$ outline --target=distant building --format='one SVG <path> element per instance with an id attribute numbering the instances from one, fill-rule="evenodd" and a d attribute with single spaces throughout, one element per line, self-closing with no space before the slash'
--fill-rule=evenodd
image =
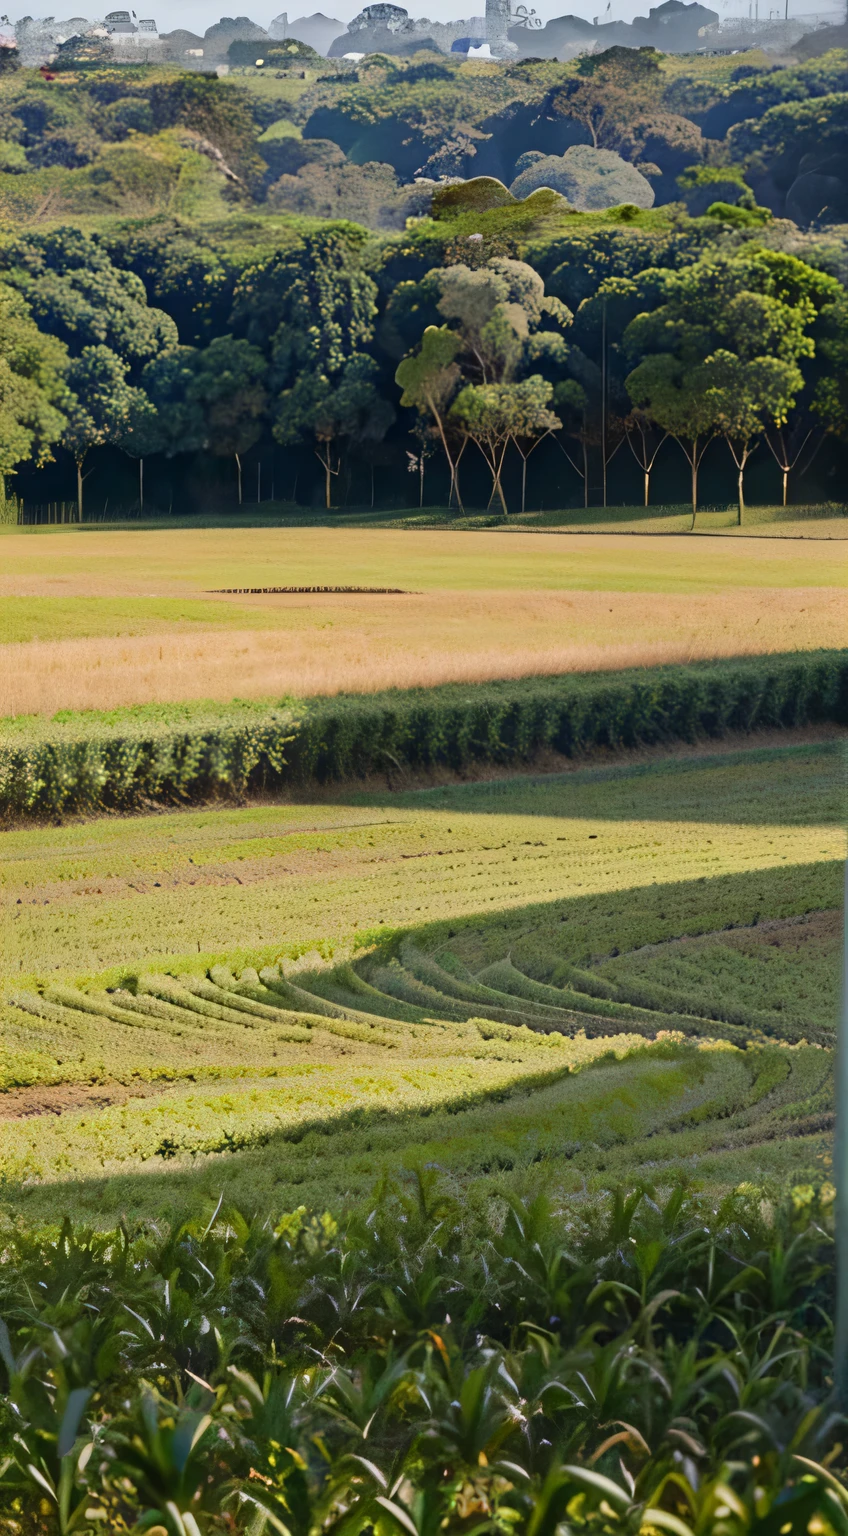
<path id="1" fill-rule="evenodd" d="M 134 35 L 137 29 L 133 23 L 129 11 L 114 11 L 107 14 L 104 19 L 105 28 L 110 35 L 121 36 Z"/>
<path id="2" fill-rule="evenodd" d="M 505 57 L 515 49 L 510 48 L 508 34 L 511 22 L 511 9 L 510 0 L 486 0 L 486 36 L 492 56 L 499 58 Z"/>

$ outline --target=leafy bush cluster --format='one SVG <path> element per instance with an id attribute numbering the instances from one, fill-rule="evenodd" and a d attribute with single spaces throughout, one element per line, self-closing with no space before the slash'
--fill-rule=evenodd
<path id="1" fill-rule="evenodd" d="M 469 1207 L 429 1170 L 381 1186 L 370 1204 L 337 1221 L 299 1208 L 274 1221 L 222 1204 L 177 1226 L 97 1234 L 66 1224 L 53 1236 L 19 1227 L 6 1233 L 0 1268 L 2 1378 L 0 1527 L 7 1536 L 145 1532 L 150 1536 L 316 1536 L 323 1532 L 426 1536 L 435 1531 L 543 1536 L 570 1530 L 592 1536 L 803 1533 L 843 1536 L 848 1520 L 839 1419 L 832 1406 L 830 1187 L 800 1187 L 776 1210 L 745 1186 L 715 1205 L 678 1187 L 669 1194 L 644 1189 L 558 1210 L 543 1198 L 495 1197 Z"/>
<path id="2" fill-rule="evenodd" d="M 4 723 L 0 737 L 0 809 L 8 814 L 40 814 L 168 800 L 183 801 L 267 786 L 337 780 L 444 765 L 457 769 L 484 762 L 522 763 L 545 747 L 569 756 L 600 746 L 617 749 L 647 742 L 722 735 L 723 731 L 795 726 L 818 720 L 844 721 L 848 712 L 848 662 L 843 652 L 824 652 L 610 674 L 544 678 L 476 685 L 472 692 L 464 685 L 315 700 L 301 713 L 290 706 L 253 704 L 140 707 L 102 715 L 70 715 L 46 722 L 24 717 Z"/>
<path id="3" fill-rule="evenodd" d="M 50 731 L 7 722 L 0 771 L 0 800 L 9 811 L 48 811 L 143 804 L 150 800 L 180 801 L 222 793 L 243 793 L 247 786 L 279 781 L 285 765 L 285 750 L 296 732 L 295 716 L 287 706 L 236 704 L 219 707 L 213 705 L 143 706 L 92 718 L 68 716 L 52 722 Z"/>

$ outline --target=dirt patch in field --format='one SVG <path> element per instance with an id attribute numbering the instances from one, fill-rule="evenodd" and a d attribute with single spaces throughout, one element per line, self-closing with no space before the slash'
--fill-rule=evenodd
<path id="1" fill-rule="evenodd" d="M 630 953 L 641 956 L 660 955 L 672 948 L 679 950 L 701 949 L 717 943 L 749 952 L 752 947 L 775 947 L 788 952 L 797 952 L 816 944 L 830 951 L 841 943 L 843 916 L 840 909 L 832 909 L 778 919 L 762 919 L 751 925 L 721 929 L 706 933 L 673 938 L 649 945 L 642 946 Z"/>
<path id="2" fill-rule="evenodd" d="M 170 1085 L 140 1082 L 131 1084 L 97 1084 L 65 1083 L 14 1088 L 0 1092 L 0 1120 L 21 1119 L 44 1115 L 60 1115 L 69 1111 L 84 1108 L 101 1109 L 137 1098 L 151 1097 L 162 1093 Z"/>
<path id="3" fill-rule="evenodd" d="M 839 943 L 842 931 L 842 913 L 837 909 L 780 919 L 764 919 L 751 929 L 726 931 L 722 935 L 724 942 L 731 943 L 744 941 L 747 946 L 753 943 L 767 945 L 791 951 L 796 950 L 812 942 Z"/>

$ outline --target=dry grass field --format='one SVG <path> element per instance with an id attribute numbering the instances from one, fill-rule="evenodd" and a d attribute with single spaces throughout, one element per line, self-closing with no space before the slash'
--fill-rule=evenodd
<path id="1" fill-rule="evenodd" d="M 842 546 L 831 541 L 646 538 L 579 534 L 545 537 L 522 533 L 261 528 L 13 535 L 2 540 L 0 637 L 8 660 L 0 679 L 0 713 L 8 715 L 184 699 L 308 695 L 678 662 L 704 658 L 839 646 L 844 642 L 847 612 Z M 405 595 L 307 594 L 221 595 L 221 587 L 335 586 L 400 587 Z"/>

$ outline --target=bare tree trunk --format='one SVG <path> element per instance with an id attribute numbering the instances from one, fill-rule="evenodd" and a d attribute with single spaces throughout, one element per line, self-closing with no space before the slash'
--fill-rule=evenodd
<path id="1" fill-rule="evenodd" d="M 788 503 L 788 483 L 789 471 L 788 466 L 784 466 L 782 471 L 783 497 L 782 504 L 785 509 Z"/>
<path id="2" fill-rule="evenodd" d="M 492 477 L 492 488 L 488 504 L 490 508 L 497 492 L 501 504 L 504 517 L 509 517 L 508 509 L 500 477 L 508 442 L 504 446 L 499 459 L 497 447 L 484 447 L 483 442 L 474 438 L 475 443 L 484 459 Z"/>
<path id="3" fill-rule="evenodd" d="M 237 467 L 238 489 L 238 505 L 242 506 L 242 468 L 240 456 L 238 453 L 234 455 Z"/>
<path id="4" fill-rule="evenodd" d="M 726 440 L 738 472 L 738 508 L 737 527 L 742 525 L 745 508 L 744 493 L 744 475 L 748 460 L 756 449 L 757 443 L 751 448 L 748 441 L 742 443 L 738 453 L 731 440 L 728 436 Z"/>
<path id="5" fill-rule="evenodd" d="M 586 438 L 585 439 L 585 431 L 582 440 L 583 466 L 584 496 L 584 509 L 588 509 L 588 458 Z"/>
<path id="6" fill-rule="evenodd" d="M 83 488 L 84 478 L 82 472 L 82 465 L 84 461 L 84 456 L 81 458 L 77 458 L 77 500 L 78 522 L 82 524 L 83 518 Z"/>
<path id="7" fill-rule="evenodd" d="M 324 471 L 325 485 L 325 506 L 326 510 L 332 510 L 331 501 L 331 477 L 333 473 L 331 463 L 331 452 L 329 442 L 326 445 L 326 451 L 324 455 L 316 448 L 315 455 L 318 459 Z"/>
<path id="8" fill-rule="evenodd" d="M 449 466 L 451 479 L 449 495 L 449 510 L 452 506 L 455 493 L 459 510 L 464 510 L 459 490 L 458 477 L 458 465 L 462 450 L 460 452 L 455 463 L 449 449 L 441 416 L 434 403 L 432 397 L 427 395 L 427 404 L 436 422 L 443 449 Z"/>
<path id="9" fill-rule="evenodd" d="M 424 477 L 425 467 L 423 449 L 419 459 L 419 509 L 423 508 Z"/>
<path id="10" fill-rule="evenodd" d="M 669 434 L 665 432 L 656 447 L 653 453 L 649 453 L 647 436 L 641 425 L 637 422 L 634 427 L 629 429 L 625 421 L 625 435 L 632 454 L 642 471 L 644 486 L 644 507 L 648 507 L 650 503 L 650 479 L 653 467 L 661 449 Z M 641 455 L 634 447 L 630 431 L 638 431 L 641 445 Z"/>
<path id="11" fill-rule="evenodd" d="M 499 470 L 495 471 L 496 479 L 496 487 L 502 508 L 504 517 L 508 517 L 509 515 L 504 493 L 501 483 Z"/>
<path id="12" fill-rule="evenodd" d="M 581 471 L 578 465 L 568 452 L 564 447 L 558 436 L 554 435 L 554 439 L 563 455 L 567 460 L 569 464 L 576 474 L 581 478 Z M 586 501 L 585 490 L 585 452 L 584 454 L 584 469 L 582 476 L 584 483 L 584 506 Z"/>
<path id="13" fill-rule="evenodd" d="M 459 472 L 461 460 L 469 439 L 464 437 L 456 458 L 455 465 L 453 468 L 454 488 L 459 509 L 464 512 L 464 508 L 460 493 L 459 482 Z"/>

